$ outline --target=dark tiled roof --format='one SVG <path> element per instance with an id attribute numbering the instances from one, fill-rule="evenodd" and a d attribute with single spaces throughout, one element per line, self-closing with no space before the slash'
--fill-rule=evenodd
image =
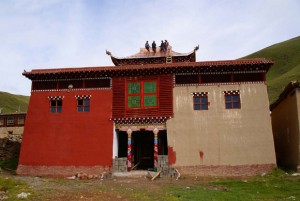
<path id="1" fill-rule="evenodd" d="M 13 116 L 22 115 L 26 115 L 26 112 L 17 112 L 15 113 L 0 113 L 0 116 Z"/>

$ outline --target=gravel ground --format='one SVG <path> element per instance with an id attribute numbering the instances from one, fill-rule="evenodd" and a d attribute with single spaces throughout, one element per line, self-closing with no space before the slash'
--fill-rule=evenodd
<path id="1" fill-rule="evenodd" d="M 96 201 L 109 200 L 164 200 L 162 198 L 165 194 L 164 187 L 186 187 L 200 181 L 195 178 L 183 178 L 179 180 L 171 179 L 166 179 L 160 178 L 153 181 L 145 176 L 145 174 L 137 174 L 133 177 L 123 176 L 125 175 L 102 180 L 100 179 L 80 180 L 76 179 L 72 180 L 38 177 L 33 177 L 14 175 L 9 173 L 5 173 L 7 177 L 9 177 L 26 182 L 30 187 L 33 193 L 27 200 L 53 200 L 57 201 L 78 200 L 86 201 L 85 200 Z M 200 182 L 208 183 L 208 181 L 203 180 Z"/>

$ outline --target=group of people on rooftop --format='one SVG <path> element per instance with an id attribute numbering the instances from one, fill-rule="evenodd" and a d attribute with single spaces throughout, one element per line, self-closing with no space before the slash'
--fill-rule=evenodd
<path id="1" fill-rule="evenodd" d="M 159 47 L 160 47 L 160 52 L 162 52 L 166 53 L 168 49 L 169 45 L 168 41 L 167 40 L 163 41 L 162 39 L 161 44 Z M 149 41 L 146 41 L 145 45 L 145 49 L 146 48 L 149 53 L 150 51 L 150 46 L 148 42 Z M 156 52 L 156 44 L 154 40 L 152 44 L 152 49 L 155 54 Z"/>

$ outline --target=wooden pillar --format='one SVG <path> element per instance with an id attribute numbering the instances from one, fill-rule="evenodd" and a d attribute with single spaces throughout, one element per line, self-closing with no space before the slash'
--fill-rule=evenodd
<path id="1" fill-rule="evenodd" d="M 155 172 L 157 170 L 158 156 L 158 135 L 159 131 L 156 127 L 153 131 L 154 135 L 154 168 Z"/>
<path id="2" fill-rule="evenodd" d="M 131 166 L 132 166 L 131 162 L 132 154 L 131 148 L 132 150 L 131 140 L 132 130 L 130 129 L 127 130 L 128 138 L 128 143 L 127 158 L 127 170 L 130 171 L 131 171 Z"/>

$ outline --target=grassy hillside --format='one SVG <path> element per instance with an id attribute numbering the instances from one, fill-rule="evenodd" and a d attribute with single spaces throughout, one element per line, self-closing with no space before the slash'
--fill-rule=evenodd
<path id="1" fill-rule="evenodd" d="M 17 111 L 22 112 L 27 112 L 27 110 L 29 102 L 29 96 L 17 95 L 11 94 L 4 92 L 0 92 L 0 108 L 2 108 L 2 113 L 13 113 Z"/>
<path id="2" fill-rule="evenodd" d="M 267 81 L 270 103 L 273 103 L 277 99 L 279 95 L 287 84 L 292 80 L 296 80 L 300 81 L 300 37 L 294 38 L 271 46 L 254 53 L 243 58 L 265 58 L 270 59 L 275 61 L 275 63 L 270 70 L 267 75 Z"/>

